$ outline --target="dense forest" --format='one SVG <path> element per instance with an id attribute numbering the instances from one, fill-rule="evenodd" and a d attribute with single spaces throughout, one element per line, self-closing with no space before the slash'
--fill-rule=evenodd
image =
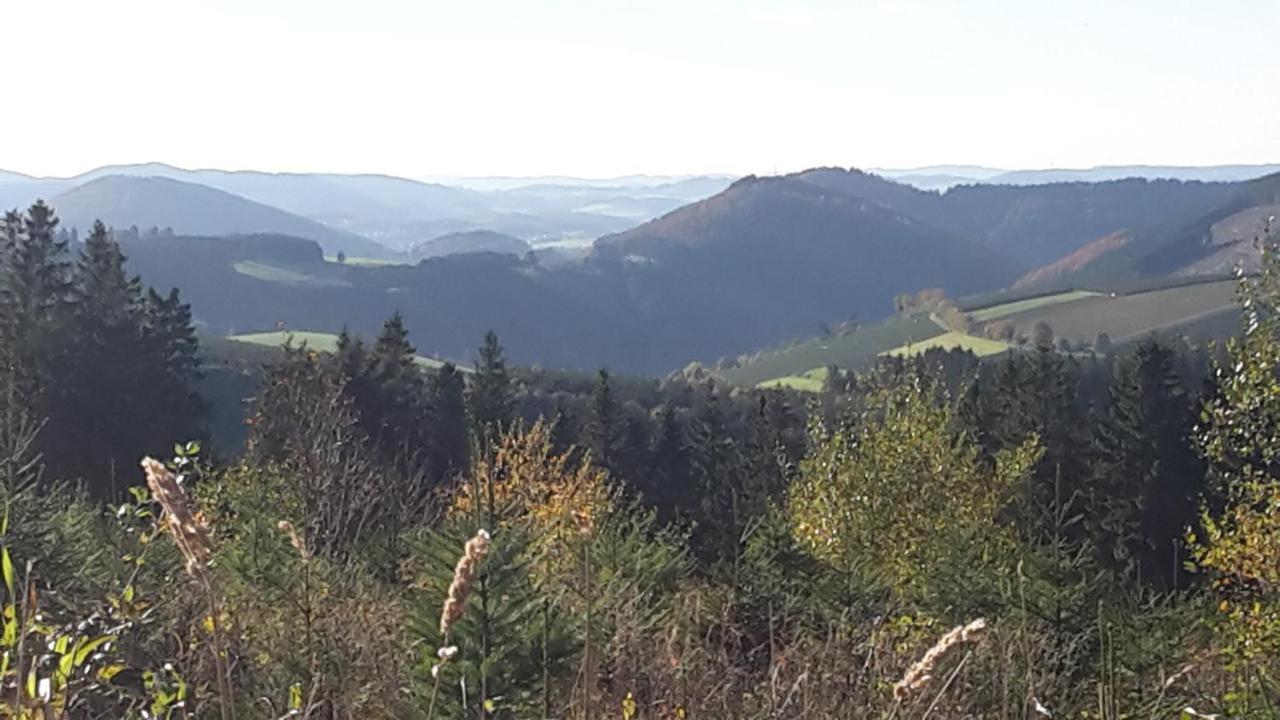
<path id="1" fill-rule="evenodd" d="M 250 405 L 244 451 L 221 458 L 205 448 L 209 402 L 195 392 L 202 357 L 190 310 L 176 290 L 146 288 L 126 271 L 125 253 L 101 224 L 73 247 L 46 204 L 5 215 L 0 250 L 0 462 L 5 506 L 0 538 L 4 591 L 0 684 L 5 715 L 24 718 L 1036 718 L 1280 717 L 1280 256 L 1267 238 L 1259 274 L 1240 278 L 1243 325 L 1238 339 L 1212 350 L 1154 338 L 1117 353 L 1059 353 L 1047 341 L 984 363 L 961 351 L 886 359 L 864 373 L 832 372 L 820 395 L 736 387 L 695 371 L 660 380 L 512 367 L 493 332 L 479 340 L 475 369 L 424 368 L 398 312 L 370 340 L 344 333 L 334 354 L 294 345 L 271 355 Z"/>

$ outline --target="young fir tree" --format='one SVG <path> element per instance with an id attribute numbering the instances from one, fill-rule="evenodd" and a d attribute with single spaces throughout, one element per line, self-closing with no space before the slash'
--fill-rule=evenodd
<path id="1" fill-rule="evenodd" d="M 495 333 L 490 330 L 485 336 L 484 341 L 479 350 L 479 357 L 468 393 L 468 403 L 475 430 L 482 439 L 500 432 L 514 421 L 515 403 L 513 384 L 501 346 Z"/>

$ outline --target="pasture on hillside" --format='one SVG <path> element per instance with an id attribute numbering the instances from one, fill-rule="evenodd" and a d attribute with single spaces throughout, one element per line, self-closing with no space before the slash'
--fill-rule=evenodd
<path id="1" fill-rule="evenodd" d="M 722 374 L 731 382 L 744 385 L 755 385 L 782 378 L 800 378 L 810 371 L 832 365 L 844 368 L 859 368 L 873 361 L 876 356 L 888 350 L 910 343 L 917 343 L 942 334 L 945 330 L 925 313 L 908 316 L 896 316 L 879 323 L 860 327 L 845 334 L 836 333 L 807 340 L 786 348 L 762 351 L 740 366 L 724 370 Z"/>
<path id="2" fill-rule="evenodd" d="M 967 314 L 975 322 L 985 322 L 1006 317 L 1012 315 L 1101 295 L 1097 292 L 1081 290 L 1074 290 L 1005 303 L 975 310 Z"/>
<path id="3" fill-rule="evenodd" d="M 291 344 L 295 347 L 305 344 L 309 349 L 327 353 L 335 352 L 337 348 L 338 336 L 330 333 L 302 331 L 283 331 L 242 334 L 229 336 L 228 340 L 235 342 L 268 347 L 283 347 L 287 344 Z M 434 369 L 443 365 L 443 361 L 418 355 L 415 361 L 423 367 Z M 458 366 L 462 372 L 471 372 L 470 368 Z"/>
<path id="4" fill-rule="evenodd" d="M 328 286 L 346 286 L 350 284 L 346 281 L 335 277 L 326 277 L 250 260 L 242 260 L 234 263 L 233 267 L 238 273 L 264 281 L 293 285 Z"/>
<path id="5" fill-rule="evenodd" d="M 1236 282 L 1231 280 L 1222 280 L 1117 296 L 1097 295 L 1066 302 L 1046 305 L 1002 316 L 999 321 L 1013 324 L 1019 333 L 1029 335 L 1037 323 L 1044 322 L 1053 330 L 1055 337 L 1090 342 L 1100 333 L 1107 333 L 1115 343 L 1123 343 L 1152 333 L 1195 326 L 1199 321 L 1229 312 L 1235 307 Z"/>
<path id="6" fill-rule="evenodd" d="M 816 393 L 822 391 L 829 374 L 828 368 L 821 367 L 799 375 L 776 378 L 758 384 L 757 387 L 764 389 L 788 389 Z"/>
<path id="7" fill-rule="evenodd" d="M 959 349 L 968 351 L 979 357 L 985 357 L 1004 352 L 1010 349 L 1010 345 L 1004 342 L 975 336 L 960 332 L 952 331 L 928 339 L 922 342 L 907 344 L 886 351 L 880 354 L 886 356 L 903 356 L 908 357 L 918 355 L 934 349 L 947 350 Z"/>

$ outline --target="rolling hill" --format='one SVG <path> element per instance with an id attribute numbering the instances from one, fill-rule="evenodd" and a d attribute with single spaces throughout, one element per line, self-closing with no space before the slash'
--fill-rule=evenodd
<path id="1" fill-rule="evenodd" d="M 1264 232 L 1269 220 L 1280 208 L 1280 173 L 1241 183 L 1216 186 L 1226 189 L 1222 197 L 1210 207 L 1190 206 L 1173 215 L 1156 215 L 1142 226 L 1125 228 L 1125 241 L 1107 243 L 1105 238 L 1095 241 L 1106 246 L 1092 248 L 1086 263 L 1074 251 L 1022 279 L 1023 287 L 1056 287 L 1115 284 L 1140 278 L 1179 276 L 1219 275 L 1231 272 L 1237 264 L 1249 271 L 1256 267 L 1258 251 L 1253 242 Z M 1198 212 L 1188 218 L 1188 212 L 1193 209 Z"/>
<path id="2" fill-rule="evenodd" d="M 331 228 L 312 220 L 205 186 L 164 178 L 109 175 L 89 181 L 49 199 L 62 221 L 62 227 L 77 227 L 83 235 L 97 219 L 112 227 L 125 228 L 129 226 L 171 228 L 177 233 L 210 236 L 264 233 L 285 235 L 314 240 L 329 253 L 343 251 L 353 255 L 376 256 L 389 254 L 386 248 L 363 237 Z"/>
<path id="3" fill-rule="evenodd" d="M 409 257 L 415 260 L 458 254 L 481 252 L 491 252 L 500 254 L 522 256 L 533 248 L 525 241 L 506 234 L 485 230 L 476 230 L 446 234 L 413 246 L 408 252 Z"/>
<path id="4" fill-rule="evenodd" d="M 152 284 L 183 287 L 206 331 L 223 334 L 274 331 L 279 324 L 319 332 L 374 332 L 385 317 L 399 308 L 424 352 L 463 361 L 487 329 L 497 330 L 516 362 L 585 369 L 607 365 L 618 371 L 662 374 L 692 362 L 744 355 L 851 320 L 869 329 L 892 312 L 894 295 L 941 287 L 954 297 L 999 291 L 1033 270 L 1073 252 L 1082 254 L 1047 281 L 996 298 L 1007 304 L 1045 295 L 1056 286 L 1102 292 L 1130 292 L 1143 282 L 1162 282 L 1215 255 L 1239 250 L 1238 235 L 1277 200 L 1264 180 L 1238 184 L 1132 180 L 1093 184 L 960 187 L 944 193 L 925 192 L 856 171 L 825 168 L 781 177 L 745 178 L 717 194 L 596 242 L 587 257 L 569 262 L 542 254 L 469 253 L 430 258 L 410 266 L 326 262 L 321 247 L 275 235 L 222 241 L 212 238 L 141 238 L 126 249 L 139 272 Z M 919 333 L 884 343 L 853 339 L 839 351 L 810 347 L 815 363 L 796 371 L 875 355 L 965 328 L 935 327 L 931 334 Z M 108 177 L 89 184 L 112 182 L 188 189 L 181 181 Z M 1075 303 L 1039 301 L 1000 310 L 1007 315 Z M 220 202 L 257 204 L 207 188 L 198 189 Z M 267 207 L 275 220 L 314 222 Z M 1090 243 L 1110 235 L 1113 241 L 1091 249 Z"/>
<path id="5" fill-rule="evenodd" d="M 699 176 L 667 180 L 622 178 L 614 182 L 567 179 L 521 179 L 490 188 L 453 186 L 379 174 L 280 173 L 210 169 L 188 170 L 160 163 L 106 166 L 69 178 L 38 178 L 0 171 L 0 207 L 26 206 L 38 197 L 49 198 L 106 177 L 161 178 L 208 187 L 312 220 L 338 231 L 360 235 L 398 251 L 447 233 L 489 229 L 530 241 L 589 240 L 601 235 L 620 231 L 723 189 L 731 180 L 716 176 Z"/>
<path id="6" fill-rule="evenodd" d="M 818 325 L 851 317 L 878 318 L 888 313 L 893 295 L 938 286 L 960 294 L 1003 285 L 1015 277 L 1014 267 L 998 255 L 961 237 L 868 200 L 806 182 L 801 178 L 746 178 L 715 197 L 696 203 L 622 234 L 602 238 L 595 246 L 591 268 L 616 277 L 615 284 L 645 321 L 671 329 L 674 342 L 692 351 L 692 357 L 744 352 L 810 331 Z"/>

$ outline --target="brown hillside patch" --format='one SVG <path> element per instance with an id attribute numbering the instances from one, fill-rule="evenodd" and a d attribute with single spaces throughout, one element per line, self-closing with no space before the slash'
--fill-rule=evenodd
<path id="1" fill-rule="evenodd" d="M 1018 289 L 1036 286 L 1079 271 L 1095 262 L 1100 258 L 1127 245 L 1132 239 L 1127 231 L 1118 231 L 1096 239 L 1051 263 L 1026 273 L 1013 284 L 1012 289 Z"/>

